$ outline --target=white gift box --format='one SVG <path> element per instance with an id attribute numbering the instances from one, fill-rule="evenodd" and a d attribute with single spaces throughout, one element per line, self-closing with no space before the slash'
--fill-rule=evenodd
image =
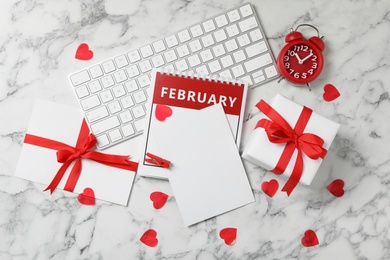
<path id="1" fill-rule="evenodd" d="M 275 144 L 269 141 L 265 128 L 259 127 L 254 129 L 244 149 L 242 156 L 244 159 L 268 170 L 273 170 L 277 164 L 285 148 L 286 143 Z M 328 150 L 336 135 L 340 126 L 340 125 L 320 115 L 313 111 L 303 133 L 309 133 L 314 134 L 322 138 L 324 142 L 322 147 L 327 150 Z M 272 101 L 268 104 L 283 117 L 293 129 L 301 113 L 303 106 L 292 101 L 279 94 L 272 99 Z M 303 153 L 303 162 L 304 164 L 301 178 L 299 182 L 308 185 L 310 185 L 320 166 L 323 160 L 320 158 L 315 160 L 310 158 Z M 282 176 L 288 178 L 290 177 L 295 164 L 298 152 L 296 148 Z M 262 118 L 270 119 L 263 114 Z"/>

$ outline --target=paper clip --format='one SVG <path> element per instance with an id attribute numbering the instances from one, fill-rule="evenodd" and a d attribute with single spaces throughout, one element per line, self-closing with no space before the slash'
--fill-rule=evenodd
<path id="1" fill-rule="evenodd" d="M 170 166 L 170 161 L 169 161 L 157 156 L 150 153 L 146 153 L 146 156 L 151 158 L 152 159 L 146 158 L 145 157 L 145 161 L 152 164 L 165 168 L 169 168 Z"/>

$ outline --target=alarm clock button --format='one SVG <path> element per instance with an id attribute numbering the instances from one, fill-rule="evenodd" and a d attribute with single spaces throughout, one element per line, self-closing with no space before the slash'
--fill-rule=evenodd
<path id="1" fill-rule="evenodd" d="M 323 51 L 325 49 L 325 45 L 321 38 L 320 38 L 316 36 L 311 36 L 313 37 L 309 38 L 309 41 L 313 42 L 314 44 L 318 46 L 321 51 Z"/>
<path id="2" fill-rule="evenodd" d="M 291 41 L 303 38 L 303 37 L 302 33 L 295 31 L 290 33 L 285 37 L 285 41 L 287 42 L 291 42 Z"/>

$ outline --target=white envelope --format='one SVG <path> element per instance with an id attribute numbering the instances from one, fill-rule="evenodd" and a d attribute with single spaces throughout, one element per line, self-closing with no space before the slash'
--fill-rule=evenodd
<path id="1" fill-rule="evenodd" d="M 176 107 L 171 107 L 173 115 L 162 122 L 152 116 L 150 126 L 155 134 L 153 138 L 159 148 L 158 155 L 170 161 L 172 166 L 168 169 L 160 169 L 166 172 L 184 222 L 188 226 L 248 204 L 255 200 L 244 168 L 223 109 L 222 105 L 218 104 L 201 110 L 195 110 Z"/>
<path id="2" fill-rule="evenodd" d="M 48 101 L 38 99 L 35 103 L 28 128 L 26 133 L 58 141 L 74 147 L 78 137 L 83 118 L 79 110 L 77 109 Z M 82 193 L 86 187 L 93 189 L 96 198 L 121 205 L 127 205 L 130 193 L 135 176 L 135 172 L 118 168 L 112 167 L 93 161 L 86 159 L 82 159 L 82 168 L 80 176 L 75 186 L 74 193 Z M 22 149 L 15 175 L 17 177 L 48 186 L 63 163 L 57 163 L 56 150 L 49 149 L 34 145 L 24 143 Z M 127 155 L 134 155 L 138 152 L 139 138 L 135 138 L 138 140 L 130 140 L 104 150 L 104 154 Z M 54 192 L 64 189 L 65 184 L 73 165 L 72 163 Z M 130 160 L 137 162 L 137 158 L 131 156 Z"/>

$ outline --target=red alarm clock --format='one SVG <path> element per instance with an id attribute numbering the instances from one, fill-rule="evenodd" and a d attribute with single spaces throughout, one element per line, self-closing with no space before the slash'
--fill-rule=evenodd
<path id="1" fill-rule="evenodd" d="M 323 68 L 324 61 L 322 53 L 325 48 L 325 45 L 320 36 L 317 28 L 308 24 L 302 24 L 297 26 L 296 30 L 288 34 L 285 38 L 286 44 L 281 50 L 277 59 L 277 65 L 279 72 L 285 79 L 294 84 L 307 84 L 307 85 L 319 76 Z M 297 31 L 300 26 L 309 26 L 317 31 L 317 36 L 311 36 L 308 40 L 303 37 L 302 33 Z"/>

